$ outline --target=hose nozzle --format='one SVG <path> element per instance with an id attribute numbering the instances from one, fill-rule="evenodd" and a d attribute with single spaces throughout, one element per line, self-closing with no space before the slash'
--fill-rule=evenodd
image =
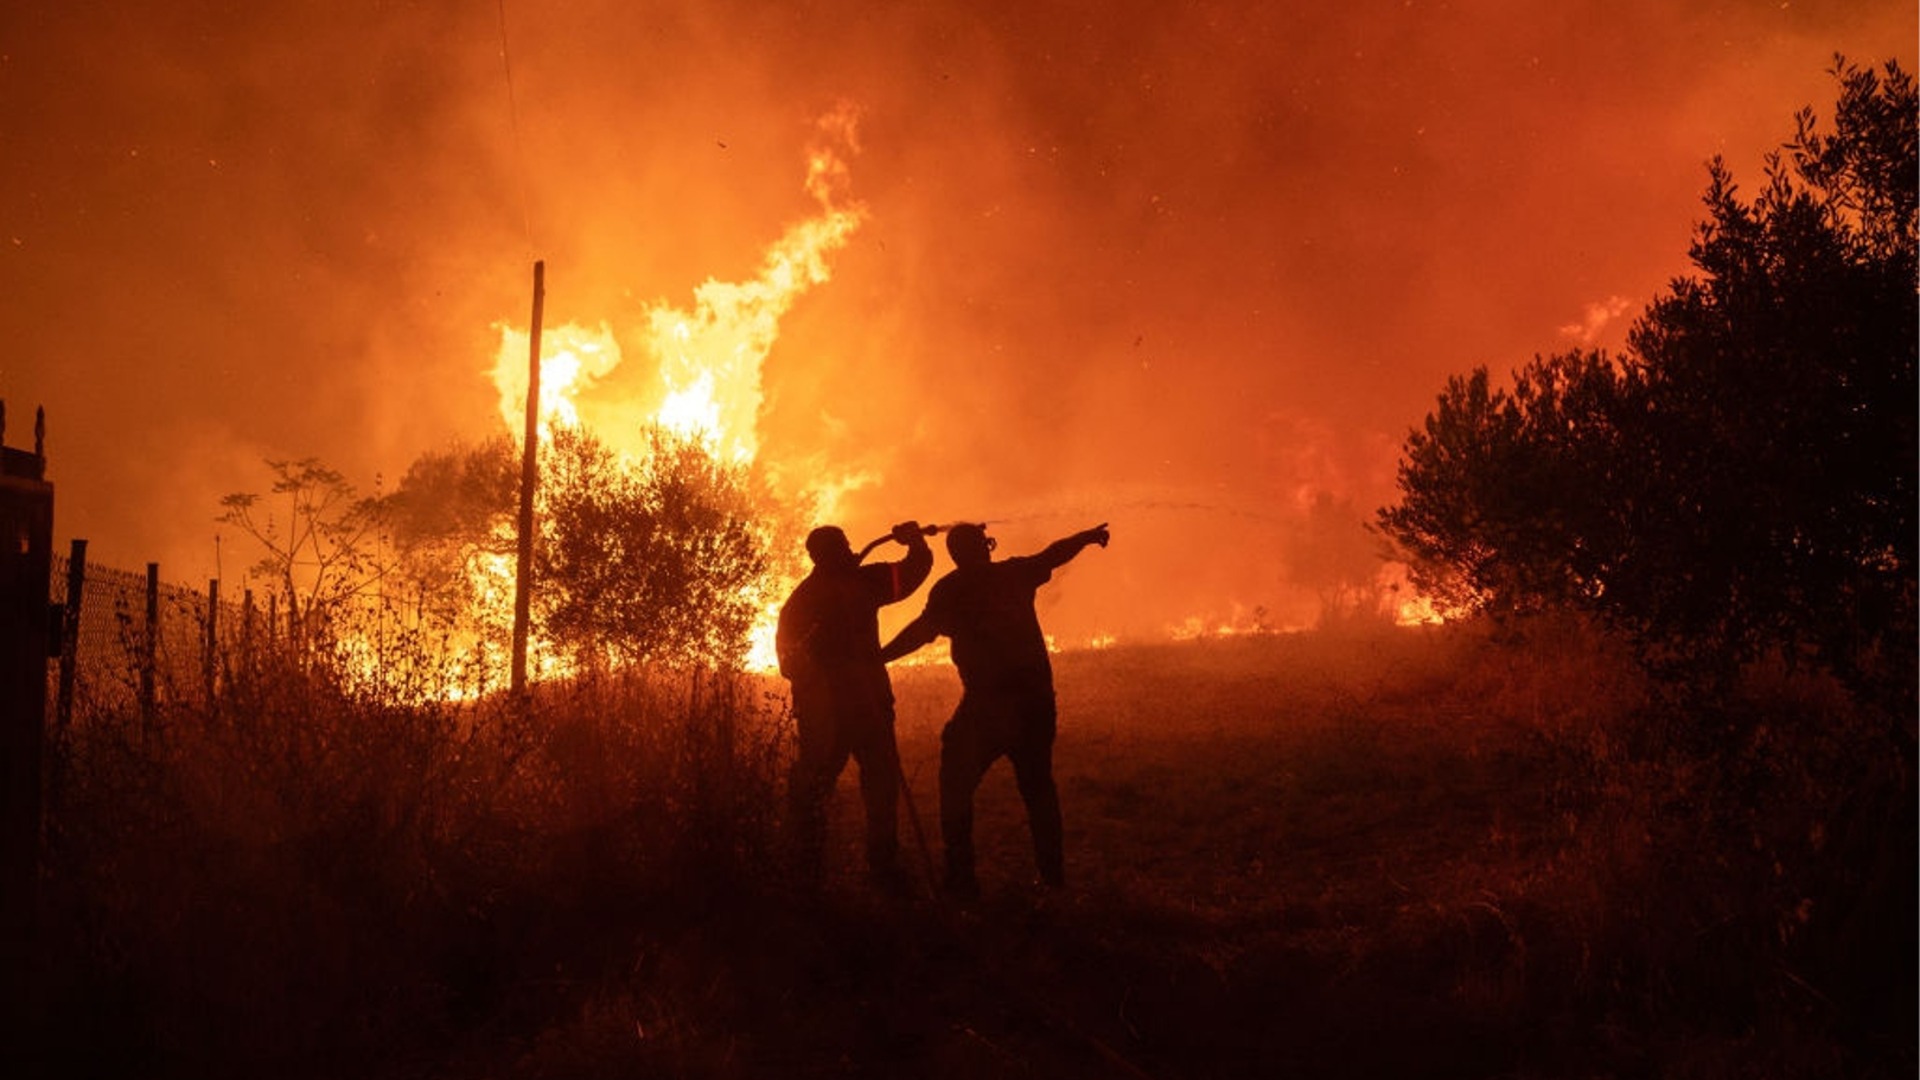
<path id="1" fill-rule="evenodd" d="M 857 552 L 856 561 L 862 560 L 878 546 L 896 538 L 895 530 L 891 530 L 872 540 Z M 937 535 L 944 530 L 952 527 L 952 525 L 930 524 L 917 525 L 916 532 L 920 535 L 931 537 Z"/>

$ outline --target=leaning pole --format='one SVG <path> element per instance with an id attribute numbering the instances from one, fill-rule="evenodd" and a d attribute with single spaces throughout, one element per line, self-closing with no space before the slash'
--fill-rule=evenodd
<path id="1" fill-rule="evenodd" d="M 535 261 L 533 268 L 533 291 L 529 343 L 529 371 L 526 394 L 526 414 L 519 503 L 517 559 L 510 687 L 516 695 L 526 687 L 531 575 L 534 531 L 534 498 L 537 481 L 537 465 L 541 338 L 544 294 L 544 261 Z"/>

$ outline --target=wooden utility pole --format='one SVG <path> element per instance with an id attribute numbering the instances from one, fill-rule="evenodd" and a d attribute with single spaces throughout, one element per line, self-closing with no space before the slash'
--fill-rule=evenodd
<path id="1" fill-rule="evenodd" d="M 533 269 L 533 293 L 529 340 L 529 372 L 526 394 L 526 417 L 520 491 L 517 562 L 510 689 L 517 694 L 526 686 L 531 574 L 534 534 L 534 497 L 537 481 L 537 461 L 541 335 L 544 295 L 544 261 L 535 261 Z"/>

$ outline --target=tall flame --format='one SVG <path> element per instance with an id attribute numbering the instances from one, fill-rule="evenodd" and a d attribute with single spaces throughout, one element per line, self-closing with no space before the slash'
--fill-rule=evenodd
<path id="1" fill-rule="evenodd" d="M 656 425 L 687 439 L 697 439 L 715 459 L 732 464 L 754 463 L 759 451 L 758 416 L 762 403 L 761 367 L 777 339 L 781 320 L 806 291 L 831 279 L 829 256 L 844 246 L 866 217 L 863 205 L 844 201 L 849 172 L 840 152 L 857 152 L 855 114 L 844 107 L 819 122 L 825 140 L 809 152 L 805 189 L 818 204 L 818 213 L 789 227 L 765 252 L 756 276 L 740 283 L 708 280 L 694 289 L 692 309 L 678 309 L 663 301 L 647 308 L 638 335 L 640 349 L 655 359 L 659 379 L 655 404 L 615 415 L 613 423 L 591 424 L 597 437 L 614 451 L 636 458 L 645 453 L 646 428 Z M 623 363 L 621 344 L 606 322 L 592 328 L 570 323 L 543 331 L 538 429 L 543 443 L 551 438 L 553 424 L 579 425 L 596 387 Z M 493 376 L 506 429 L 517 434 L 524 425 L 528 331 L 503 325 Z M 772 633 L 778 602 L 793 582 L 768 582 L 754 599 L 763 613 L 753 632 L 749 665 L 762 669 L 773 666 Z M 833 497 L 864 482 L 864 478 L 835 481 L 811 478 L 806 491 L 784 492 L 791 496 Z"/>
<path id="2" fill-rule="evenodd" d="M 826 256 L 844 245 L 865 216 L 862 207 L 837 208 L 834 193 L 844 181 L 845 167 L 831 150 L 815 150 L 811 156 L 806 189 L 820 202 L 821 215 L 792 226 L 765 254 L 758 277 L 741 284 L 709 280 L 695 290 L 695 309 L 683 312 L 661 304 L 648 311 L 647 349 L 657 357 L 666 394 L 653 419 L 682 436 L 703 438 L 714 455 L 737 462 L 753 461 L 758 449 L 757 418 L 762 399 L 760 368 L 777 337 L 781 319 L 800 295 L 831 278 Z"/>
<path id="3" fill-rule="evenodd" d="M 540 384 L 539 433 L 543 443 L 552 439 L 552 425 L 579 426 L 581 419 L 577 403 L 577 395 L 619 366 L 621 358 L 620 346 L 605 322 L 595 329 L 570 324 L 543 332 Z M 500 396 L 500 407 L 509 431 L 519 435 L 524 423 L 528 370 L 529 330 L 501 325 L 501 343 L 492 376 Z"/>

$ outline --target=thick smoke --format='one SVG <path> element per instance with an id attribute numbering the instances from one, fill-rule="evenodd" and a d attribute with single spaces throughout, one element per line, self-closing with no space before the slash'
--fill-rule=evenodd
<path id="1" fill-rule="evenodd" d="M 425 451 L 498 429 L 490 372 L 500 323 L 526 324 L 532 260 L 547 260 L 549 322 L 631 326 L 658 302 L 685 306 L 701 281 L 749 278 L 769 241 L 815 206 L 800 180 L 815 119 L 842 102 L 861 110 L 861 148 L 847 179 L 869 215 L 824 284 L 788 313 L 763 370 L 762 454 L 878 478 L 847 497 L 845 525 L 864 538 L 899 517 L 993 519 L 1007 552 L 1107 519 L 1115 544 L 1070 567 L 1044 615 L 1064 641 L 1107 633 L 1158 633 L 1190 616 L 1294 626 L 1376 563 L 1361 522 L 1390 495 L 1396 450 L 1448 374 L 1579 344 L 1618 346 L 1631 314 L 1680 271 L 1709 156 L 1723 153 L 1749 191 L 1799 106 L 1831 104 L 1830 56 L 1914 63 L 1912 3 L 1618 2 L 1547 5 L 1371 0 L 1341 5 L 955 4 L 516 3 L 471 2 L 120 3 L 26 7 L 0 16 L 1 183 L 0 282 L 8 347 L 0 381 L 15 420 L 46 404 L 60 537 L 89 537 L 95 558 L 130 566 L 156 558 L 177 579 L 237 573 L 234 537 L 215 563 L 217 497 L 266 484 L 260 459 L 319 456 L 371 488 Z"/>

